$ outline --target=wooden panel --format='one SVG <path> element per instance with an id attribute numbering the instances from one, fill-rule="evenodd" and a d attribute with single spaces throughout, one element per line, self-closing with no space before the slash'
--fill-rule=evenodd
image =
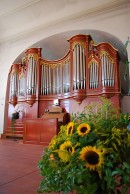
<path id="1" fill-rule="evenodd" d="M 49 143 L 53 137 L 53 136 L 57 134 L 58 122 L 58 120 L 56 119 L 44 119 L 39 118 L 35 119 L 25 119 L 24 122 L 24 131 L 23 142 L 26 143 L 39 144 L 48 145 Z"/>

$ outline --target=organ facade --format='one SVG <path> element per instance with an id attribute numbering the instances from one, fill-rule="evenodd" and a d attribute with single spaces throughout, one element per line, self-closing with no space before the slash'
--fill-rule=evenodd
<path id="1" fill-rule="evenodd" d="M 48 60 L 42 57 L 42 48 L 30 48 L 25 51 L 26 56 L 21 59 L 21 63 L 17 64 L 12 64 L 9 74 L 9 82 L 8 87 L 9 93 L 8 97 L 7 118 L 7 125 L 5 133 L 7 135 L 11 129 L 11 122 L 12 114 L 19 111 L 20 117 L 16 120 L 15 127 L 15 134 L 23 134 L 22 129 L 24 132 L 24 120 L 29 119 L 37 119 L 42 117 L 46 111 L 50 109 L 53 105 L 53 100 L 58 99 L 62 108 L 62 113 L 66 113 L 70 114 L 75 111 L 75 113 L 78 109 L 73 110 L 73 105 L 76 104 L 83 107 L 92 101 L 98 101 L 98 96 L 103 96 L 110 99 L 116 105 L 119 110 L 120 108 L 121 94 L 121 90 L 119 70 L 119 58 L 118 51 L 111 45 L 105 42 L 100 43 L 96 45 L 92 39 L 90 35 L 75 35 L 68 40 L 70 48 L 67 54 L 62 58 L 58 60 Z M 65 123 L 69 122 L 67 118 Z"/>

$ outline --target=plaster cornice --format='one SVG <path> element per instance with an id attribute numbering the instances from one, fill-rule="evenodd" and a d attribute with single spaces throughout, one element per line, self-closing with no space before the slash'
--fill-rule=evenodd
<path id="1" fill-rule="evenodd" d="M 102 15 L 108 13 L 118 10 L 122 10 L 122 7 L 127 8 L 130 6 L 130 0 L 116 0 L 116 1 L 102 5 L 103 6 L 98 6 L 94 8 L 87 10 L 89 9 L 80 10 L 79 12 L 68 15 L 63 16 L 56 19 L 55 18 L 51 18 L 50 21 L 42 23 L 39 25 L 19 33 L 14 34 L 10 36 L 0 39 L 0 43 L 3 43 L 9 41 L 16 41 L 17 39 L 21 39 L 21 38 L 33 35 L 34 33 L 38 33 L 39 31 L 43 31 L 49 29 L 48 30 L 54 26 L 63 25 L 67 22 L 69 21 L 70 22 L 77 20 L 81 18 L 85 18 L 86 16 L 86 19 L 90 17 L 94 17 L 98 15 Z M 27 4 L 26 5 L 26 6 L 30 6 L 35 3 L 37 3 L 42 0 L 34 0 Z M 24 9 L 25 6 L 21 7 L 14 11 L 18 11 L 18 9 Z"/>
<path id="2" fill-rule="evenodd" d="M 20 11 L 35 4 L 40 2 L 42 0 L 33 0 L 28 3 L 23 4 L 23 5 L 11 10 L 4 13 L 0 14 L 0 19 L 4 17 L 6 17 L 15 13 L 19 13 L 19 11 Z"/>

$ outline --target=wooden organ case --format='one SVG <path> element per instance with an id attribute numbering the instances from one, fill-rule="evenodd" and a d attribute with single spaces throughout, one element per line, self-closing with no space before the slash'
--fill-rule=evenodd
<path id="1" fill-rule="evenodd" d="M 15 134 L 20 135 L 24 134 L 25 143 L 27 134 L 25 133 L 28 122 L 33 122 L 36 128 L 37 128 L 38 119 L 41 124 L 41 127 L 38 123 L 38 126 L 42 128 L 42 124 L 47 119 L 49 129 L 49 123 L 48 119 L 58 119 L 57 117 L 44 114 L 48 108 L 49 111 L 52 108 L 54 99 L 59 99 L 60 103 L 60 107 L 65 111 L 63 113 L 75 113 L 83 109 L 83 107 L 92 101 L 98 101 L 98 96 L 103 96 L 110 99 L 120 109 L 120 98 L 119 67 L 119 62 L 118 51 L 111 45 L 105 42 L 95 45 L 90 35 L 75 35 L 69 39 L 70 48 L 67 54 L 62 58 L 58 60 L 47 60 L 41 57 L 41 48 L 31 48 L 26 51 L 26 56 L 22 60 L 21 64 L 12 64 L 9 76 L 10 81 L 9 92 L 10 90 L 8 109 L 8 125 L 5 134 L 9 134 L 11 130 L 11 123 L 12 113 L 19 112 L 19 118 L 15 122 Z M 28 142 L 38 143 L 43 142 L 35 139 L 35 129 L 32 124 L 30 124 Z M 51 139 L 53 135 L 57 133 L 56 125 L 54 134 L 48 130 L 52 135 L 48 135 L 48 141 Z M 64 120 L 63 124 L 67 124 L 69 121 L 68 115 Z M 32 137 L 36 141 L 31 141 Z M 54 121 L 55 125 L 58 122 Z"/>

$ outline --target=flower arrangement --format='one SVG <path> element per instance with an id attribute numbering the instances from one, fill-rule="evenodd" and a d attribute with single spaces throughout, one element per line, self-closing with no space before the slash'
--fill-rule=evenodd
<path id="1" fill-rule="evenodd" d="M 19 118 L 19 112 L 14 112 L 16 113 L 12 113 L 12 120 L 20 119 Z"/>
<path id="2" fill-rule="evenodd" d="M 89 105 L 85 107 L 83 113 L 71 114 L 71 121 L 65 126 L 61 126 L 59 134 L 53 138 L 49 145 L 45 150 L 43 154 L 42 159 L 39 161 L 38 166 L 43 177 L 38 190 L 39 193 L 45 192 L 49 193 L 54 192 L 67 194 L 68 192 L 82 194 L 120 194 L 127 193 L 127 191 L 130 186 L 130 136 L 129 131 L 127 128 L 130 118 L 129 114 L 124 115 L 120 113 L 114 108 L 112 104 L 109 100 L 104 98 L 100 98 L 98 103 L 89 104 Z"/>

